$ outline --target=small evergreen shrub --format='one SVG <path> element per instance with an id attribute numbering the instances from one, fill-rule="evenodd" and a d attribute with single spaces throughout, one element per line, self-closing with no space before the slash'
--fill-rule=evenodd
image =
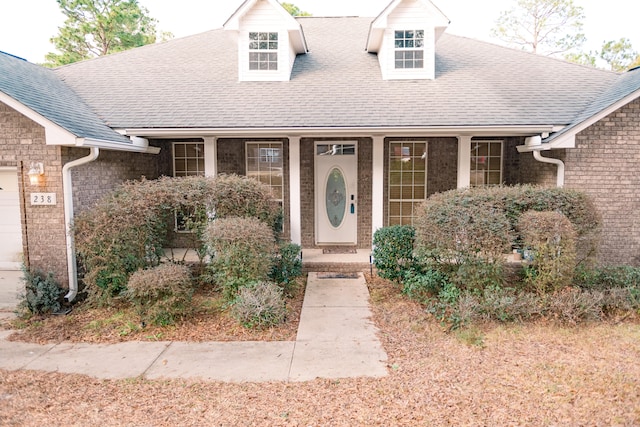
<path id="1" fill-rule="evenodd" d="M 545 212 L 527 211 L 521 217 L 518 224 L 524 246 L 532 249 L 534 257 L 531 265 L 527 267 L 527 282 L 540 293 L 553 292 L 571 285 L 573 279 L 576 263 L 576 235 L 572 223 L 560 212 Z"/>
<path id="2" fill-rule="evenodd" d="M 634 287 L 640 289 L 640 267 L 624 266 L 607 266 L 591 268 L 581 265 L 576 270 L 574 278 L 574 283 L 581 288 L 586 289 L 606 290 L 614 288 Z"/>
<path id="3" fill-rule="evenodd" d="M 27 270 L 29 269 L 23 267 L 23 278 L 25 285 L 24 294 L 19 295 L 18 311 L 24 314 L 41 315 L 49 314 L 59 311 L 61 307 L 60 300 L 63 294 L 63 290 L 59 286 L 54 279 L 51 273 L 44 276 L 40 272 Z"/>
<path id="4" fill-rule="evenodd" d="M 412 268 L 414 258 L 413 254 L 414 248 L 415 230 L 412 226 L 404 225 L 394 225 L 378 229 L 374 234 L 373 241 L 373 260 L 379 276 L 391 280 L 398 280 L 403 276 L 405 272 Z"/>
<path id="5" fill-rule="evenodd" d="M 449 279 L 447 275 L 438 270 L 429 269 L 423 272 L 419 272 L 414 270 L 409 272 L 404 276 L 402 293 L 416 301 L 425 304 L 430 299 L 438 295 L 443 290 L 445 286 L 450 285 Z"/>
<path id="6" fill-rule="evenodd" d="M 130 276 L 125 295 L 135 308 L 143 322 L 164 326 L 173 324 L 180 318 L 187 316 L 191 310 L 191 300 L 193 293 L 193 285 L 190 271 L 187 266 L 169 263 L 159 265 L 149 269 L 137 271 Z"/>
<path id="7" fill-rule="evenodd" d="M 231 309 L 232 315 L 244 326 L 248 328 L 265 328 L 278 325 L 284 322 L 287 311 L 281 288 L 276 283 L 262 281 L 260 282 L 255 282 L 240 289 L 235 299 Z"/>
<path id="8" fill-rule="evenodd" d="M 267 280 L 272 270 L 273 256 L 275 241 L 273 231 L 268 225 L 256 218 L 244 217 L 230 217 L 215 220 L 209 224 L 205 233 L 205 238 L 212 257 L 212 261 L 209 267 L 216 282 L 222 288 L 225 298 L 229 301 L 233 300 L 239 288 L 251 282 Z"/>
<path id="9" fill-rule="evenodd" d="M 280 245 L 278 251 L 273 260 L 272 268 L 269 277 L 272 281 L 281 285 L 285 295 L 291 295 L 293 290 L 292 288 L 295 283 L 296 278 L 302 276 L 302 261 L 299 256 L 301 249 L 299 245 L 291 243 L 285 243 Z"/>

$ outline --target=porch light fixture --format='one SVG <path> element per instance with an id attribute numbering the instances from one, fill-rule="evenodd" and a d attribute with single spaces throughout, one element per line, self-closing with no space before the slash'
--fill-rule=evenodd
<path id="1" fill-rule="evenodd" d="M 29 181 L 32 186 L 38 186 L 40 183 L 40 177 L 44 175 L 44 167 L 42 162 L 31 162 L 29 172 L 28 170 Z"/>

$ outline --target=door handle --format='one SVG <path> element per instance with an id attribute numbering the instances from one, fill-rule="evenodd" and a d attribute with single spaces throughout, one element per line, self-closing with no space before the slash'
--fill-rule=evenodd
<path id="1" fill-rule="evenodd" d="M 355 214 L 355 198 L 353 194 L 350 197 L 351 202 L 350 205 L 350 212 L 351 214 Z"/>

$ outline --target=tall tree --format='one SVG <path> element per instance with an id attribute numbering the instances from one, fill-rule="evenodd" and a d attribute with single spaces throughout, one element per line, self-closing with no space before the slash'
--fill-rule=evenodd
<path id="1" fill-rule="evenodd" d="M 516 0 L 516 3 L 512 9 L 502 12 L 496 22 L 496 26 L 492 30 L 492 35 L 512 46 L 518 47 L 536 53 L 548 55 L 555 55 L 567 52 L 573 49 L 578 49 L 585 42 L 585 37 L 582 31 L 584 17 L 583 8 L 574 4 L 572 0 Z"/>
<path id="2" fill-rule="evenodd" d="M 285 2 L 281 3 L 282 7 L 286 10 L 293 16 L 312 16 L 311 13 L 305 12 L 306 11 L 301 11 L 301 9 L 295 5 L 291 3 L 288 3 Z"/>
<path id="3" fill-rule="evenodd" d="M 634 63 L 639 57 L 638 51 L 634 51 L 630 40 L 626 38 L 621 38 L 618 40 L 607 41 L 603 43 L 602 49 L 599 53 L 600 58 L 609 64 L 611 70 L 616 71 L 624 71 L 633 67 Z"/>
<path id="4" fill-rule="evenodd" d="M 156 42 L 156 20 L 150 17 L 147 9 L 139 5 L 137 0 L 56 0 L 66 18 L 64 26 L 59 27 L 59 34 L 50 39 L 60 53 L 50 53 L 46 55 L 46 66 L 57 66 L 108 54 Z"/>

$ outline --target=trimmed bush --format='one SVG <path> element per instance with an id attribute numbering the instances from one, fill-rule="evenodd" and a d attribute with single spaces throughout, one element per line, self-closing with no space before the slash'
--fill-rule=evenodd
<path id="1" fill-rule="evenodd" d="M 264 328 L 274 326 L 283 323 L 286 317 L 286 307 L 282 293 L 282 289 L 277 285 L 271 282 L 256 282 L 243 287 L 239 291 L 231 309 L 232 315 L 244 326 L 250 328 Z"/>
<path id="2" fill-rule="evenodd" d="M 422 205 L 416 222 L 418 254 L 423 261 L 447 274 L 453 282 L 462 289 L 482 289 L 486 286 L 503 284 L 503 274 L 504 254 L 508 252 L 514 239 L 510 224 L 504 212 L 497 209 L 487 201 L 452 197 L 452 193 L 441 195 L 435 195 Z"/>
<path id="3" fill-rule="evenodd" d="M 180 318 L 184 317 L 191 312 L 191 300 L 193 293 L 193 285 L 190 271 L 187 266 L 169 263 L 144 270 L 140 270 L 132 274 L 128 282 L 125 295 L 136 309 L 142 321 L 162 326 L 173 324 Z"/>
<path id="4" fill-rule="evenodd" d="M 527 282 L 532 285 L 539 293 L 553 292 L 571 285 L 573 279 L 576 263 L 576 235 L 572 223 L 560 212 L 540 212 L 530 211 L 524 213 L 520 219 L 518 225 L 524 245 L 533 251 L 533 260 L 527 268 Z"/>
<path id="5" fill-rule="evenodd" d="M 188 239 L 202 261 L 206 253 L 203 243 L 203 236 L 207 225 L 214 217 L 221 218 L 227 216 L 255 216 L 269 222 L 270 226 L 276 227 L 281 216 L 279 205 L 272 199 L 269 187 L 255 180 L 231 175 L 213 178 L 207 177 L 161 178 L 157 180 L 145 180 L 128 182 L 100 200 L 93 208 L 78 215 L 75 220 L 74 231 L 78 258 L 85 273 L 83 280 L 91 300 L 106 303 L 125 290 L 129 276 L 135 271 L 155 266 L 160 262 L 167 239 L 168 231 L 173 228 L 174 216 L 177 211 L 186 228 L 192 231 Z"/>
<path id="6" fill-rule="evenodd" d="M 270 226 L 276 233 L 282 229 L 282 212 L 278 203 L 274 199 L 270 187 L 251 178 L 234 175 L 219 175 L 215 180 L 212 190 L 210 208 L 216 218 L 241 217 L 257 218 Z"/>
<path id="7" fill-rule="evenodd" d="M 522 239 L 516 231 L 518 222 L 522 214 L 528 211 L 558 211 L 565 215 L 572 224 L 576 233 L 576 259 L 572 267 L 579 263 L 588 261 L 590 256 L 595 254 L 599 233 L 599 216 L 592 202 L 582 193 L 560 188 L 542 188 L 524 185 L 525 186 L 468 188 L 463 190 L 454 190 L 433 195 L 419 208 L 416 222 L 416 252 L 421 262 L 432 268 L 437 268 L 449 275 L 452 281 L 464 289 L 482 289 L 487 286 L 500 286 L 504 279 L 504 254 L 511 252 L 511 247 L 522 247 Z"/>
<path id="8" fill-rule="evenodd" d="M 412 226 L 404 225 L 394 225 L 378 229 L 374 234 L 373 241 L 373 260 L 379 276 L 391 280 L 399 280 L 407 270 L 411 269 L 413 265 L 413 257 L 415 234 L 415 230 Z"/>
<path id="9" fill-rule="evenodd" d="M 301 249 L 299 245 L 291 243 L 285 243 L 280 245 L 278 251 L 273 260 L 272 267 L 269 277 L 271 280 L 281 285 L 285 295 L 291 295 L 293 291 L 292 287 L 296 282 L 294 280 L 302 275 L 302 261 L 299 256 Z"/>
<path id="10" fill-rule="evenodd" d="M 230 301 L 234 299 L 238 288 L 251 282 L 267 280 L 272 270 L 273 254 L 275 247 L 275 239 L 272 229 L 268 225 L 256 218 L 231 217 L 218 219 L 209 224 L 205 234 L 206 242 L 211 252 L 212 260 L 209 268 L 218 285 L 222 288 L 225 298 Z"/>
<path id="11" fill-rule="evenodd" d="M 33 272 L 23 267 L 23 278 L 25 285 L 24 294 L 19 295 L 18 311 L 25 314 L 42 315 L 53 313 L 59 311 L 61 307 L 60 301 L 63 291 L 56 282 L 53 277 L 52 272 L 45 276 L 38 272 Z"/>

